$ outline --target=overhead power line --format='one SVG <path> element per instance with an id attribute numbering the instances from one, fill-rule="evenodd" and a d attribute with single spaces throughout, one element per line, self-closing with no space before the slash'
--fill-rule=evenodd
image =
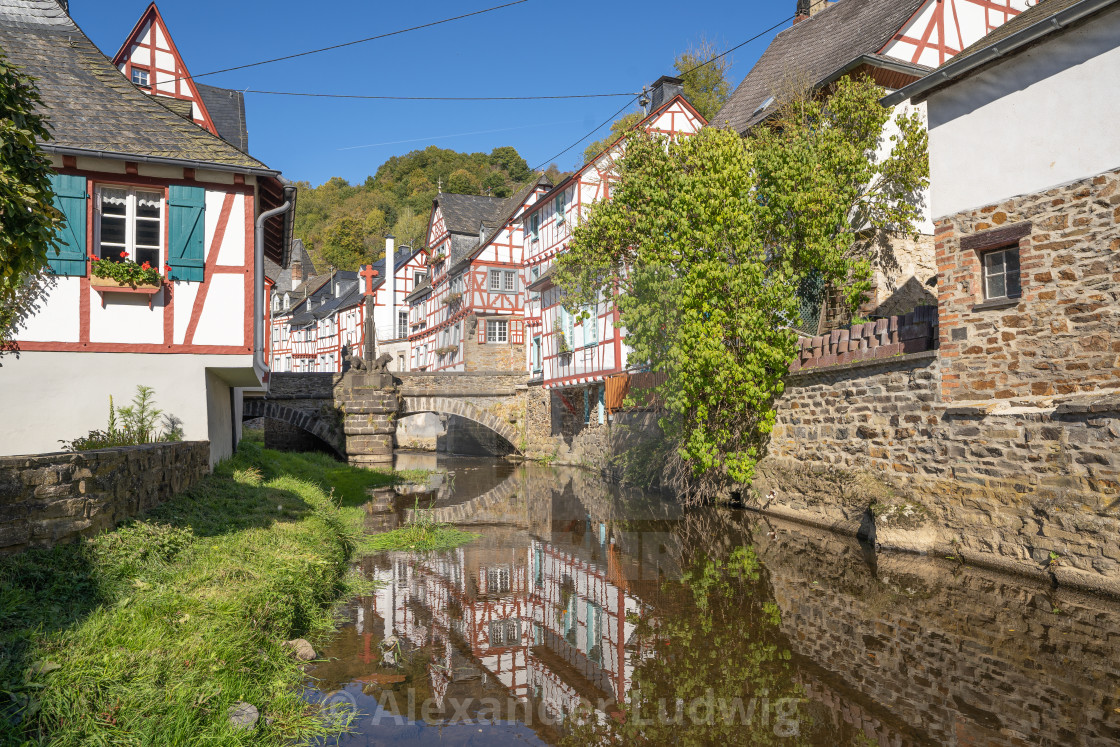
<path id="1" fill-rule="evenodd" d="M 268 95 L 323 98 L 371 100 L 435 101 L 503 101 L 548 100 L 593 98 L 619 97 L 624 96 L 633 98 L 636 94 L 627 92 L 617 93 L 523 96 L 467 96 L 461 97 L 370 95 L 272 91 L 245 89 L 244 93 Z"/>
<path id="2" fill-rule="evenodd" d="M 184 76 L 184 78 L 198 78 L 272 63 L 338 49 L 394 36 L 496 11 L 502 9 L 529 2 L 529 0 L 515 0 L 503 4 L 411 27 L 352 41 L 260 61 L 207 72 L 196 75 Z"/>
<path id="3" fill-rule="evenodd" d="M 618 110 L 600 124 L 567 147 L 544 161 L 532 170 L 539 171 L 546 167 L 560 157 L 583 142 L 611 122 L 637 99 L 640 94 L 635 94 Z M 735 46 L 688 70 L 681 73 L 682 77 L 702 68 L 754 41 L 793 20 L 795 16 L 786 18 L 754 36 Z"/>

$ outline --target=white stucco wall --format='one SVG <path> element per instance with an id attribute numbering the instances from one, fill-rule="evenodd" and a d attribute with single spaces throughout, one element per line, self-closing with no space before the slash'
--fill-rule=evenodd
<path id="1" fill-rule="evenodd" d="M 1115 130 L 1120 117 L 1120 99 L 1115 90 L 1120 77 L 1120 9 L 1113 9 L 1072 29 L 1050 37 L 1026 51 L 1014 55 L 931 96 L 928 101 L 933 215 L 940 217 L 1060 185 L 1120 166 L 1120 138 Z"/>
<path id="2" fill-rule="evenodd" d="M 41 453 L 59 451 L 59 439 L 69 440 L 106 426 L 110 394 L 118 406 L 129 404 L 139 383 L 153 387 L 157 407 L 182 419 L 186 440 L 211 440 L 211 463 L 233 451 L 229 387 L 220 375 L 239 368 L 251 370 L 251 356 L 52 352 L 22 352 L 19 357 L 5 356 L 0 375 L 0 455 Z"/>

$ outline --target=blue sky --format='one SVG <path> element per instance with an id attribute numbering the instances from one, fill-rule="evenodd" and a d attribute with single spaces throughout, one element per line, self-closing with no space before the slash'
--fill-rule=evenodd
<path id="1" fill-rule="evenodd" d="M 201 77 L 198 81 L 228 88 L 375 95 L 485 96 L 634 92 L 663 74 L 673 74 L 672 60 L 691 43 L 705 36 L 726 50 L 793 14 L 796 0 L 746 0 L 720 3 L 626 2 L 529 0 L 522 4 L 479 16 L 352 47 L 228 73 Z M 293 179 L 320 183 L 335 175 L 360 183 L 388 158 L 433 144 L 461 151 L 488 151 L 500 145 L 513 145 L 533 167 L 572 143 L 623 105 L 623 98 L 517 102 L 401 102 L 313 99 L 247 94 L 251 154 Z M 162 0 L 158 6 L 192 75 L 356 39 L 498 5 L 502 0 L 399 2 L 260 0 Z M 71 14 L 91 39 L 111 57 L 148 4 L 146 0 L 70 0 Z M 733 53 L 732 80 L 737 85 L 777 31 Z M 580 159 L 582 144 L 557 160 L 562 168 L 571 168 Z"/>

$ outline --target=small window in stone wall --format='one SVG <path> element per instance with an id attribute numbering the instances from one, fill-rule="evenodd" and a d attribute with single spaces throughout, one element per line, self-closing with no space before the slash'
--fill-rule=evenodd
<path id="1" fill-rule="evenodd" d="M 1011 246 L 984 252 L 981 256 L 983 269 L 984 295 L 986 300 L 994 300 L 1016 298 L 1021 297 L 1019 250 L 1018 246 Z"/>

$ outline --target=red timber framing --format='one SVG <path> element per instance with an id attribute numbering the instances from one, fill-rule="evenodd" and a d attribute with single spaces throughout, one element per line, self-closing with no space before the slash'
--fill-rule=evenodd
<path id="1" fill-rule="evenodd" d="M 980 38 L 1017 15 L 1026 7 L 1024 0 L 931 0 L 919 8 L 896 35 L 879 52 L 916 64 L 922 64 L 932 67 L 941 65 Z M 982 19 L 981 23 L 975 23 L 975 19 Z"/>
<path id="2" fill-rule="evenodd" d="M 556 326 L 562 315 L 559 290 L 546 281 L 529 299 L 526 311 L 526 340 L 531 356 L 535 337 L 541 340 L 541 378 L 545 388 L 571 387 L 603 381 L 606 377 L 625 370 L 627 349 L 614 304 L 604 301 L 597 305 L 593 319 L 573 323 L 568 331 L 570 352 L 561 353 Z M 591 205 L 610 198 L 611 183 L 618 179 L 616 161 L 622 149 L 620 141 L 597 155 L 526 210 L 520 220 L 526 229 L 523 283 L 529 285 L 552 266 L 556 256 L 566 250 L 571 226 L 580 219 Z M 696 133 L 707 123 L 685 98 L 677 95 L 634 126 L 631 131 L 642 130 L 671 137 Z M 538 238 L 534 241 L 529 228 L 533 223 L 533 216 L 537 216 Z M 561 202 L 565 207 L 563 220 L 558 220 L 557 204 Z M 534 361 L 529 361 L 530 375 L 536 378 Z M 592 322 L 597 326 L 591 334 Z"/>
<path id="3" fill-rule="evenodd" d="M 143 187 L 161 191 L 166 202 L 169 185 L 195 186 L 226 193 L 212 240 L 206 247 L 204 278 L 194 298 L 190 317 L 183 343 L 175 343 L 175 284 L 166 282 L 155 298 L 162 298 L 163 343 L 91 342 L 91 289 L 90 260 L 87 255 L 85 274 L 79 279 L 79 340 L 75 342 L 43 341 L 18 341 L 20 350 L 31 352 L 84 352 L 247 355 L 252 353 L 253 325 L 252 313 L 253 283 L 252 244 L 255 228 L 255 198 L 252 186 L 201 182 L 194 179 L 155 178 L 116 173 L 85 171 L 64 167 L 56 171 L 61 174 L 87 177 L 87 194 L 96 195 L 99 186 Z M 238 275 L 243 277 L 245 300 L 242 322 L 243 345 L 212 345 L 196 344 L 193 338 L 202 314 L 212 279 L 218 275 Z M 232 221 L 244 220 L 245 265 L 218 266 L 217 259 L 225 234 Z M 87 211 L 86 230 L 87 253 L 96 246 L 94 228 L 97 212 L 91 208 Z M 244 196 L 243 216 L 233 214 L 234 198 L 238 193 Z M 169 220 L 163 222 L 163 246 L 168 247 Z"/>
<path id="4" fill-rule="evenodd" d="M 132 82 L 134 69 L 144 71 L 148 76 L 148 86 L 137 86 L 147 93 L 192 102 L 195 108 L 194 121 L 215 135 L 219 135 L 208 111 L 154 1 L 146 9 L 113 59 L 113 64 Z"/>

